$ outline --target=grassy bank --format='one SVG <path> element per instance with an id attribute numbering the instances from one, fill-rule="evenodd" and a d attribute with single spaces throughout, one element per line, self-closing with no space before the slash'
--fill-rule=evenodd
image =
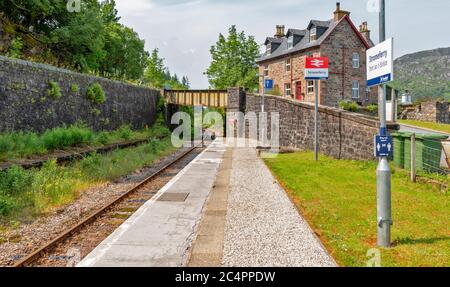
<path id="1" fill-rule="evenodd" d="M 420 127 L 425 128 L 450 134 L 450 124 L 445 124 L 430 122 L 419 121 L 409 120 L 399 120 L 399 122 L 405 124 Z"/>
<path id="2" fill-rule="evenodd" d="M 20 220 L 35 216 L 72 202 L 83 190 L 93 185 L 117 179 L 153 162 L 157 159 L 176 150 L 172 145 L 169 136 L 162 140 L 153 139 L 147 144 L 132 148 L 117 150 L 103 155 L 93 154 L 80 161 L 64 166 L 58 166 L 55 161 L 49 161 L 40 169 L 25 170 L 19 167 L 14 167 L 5 172 L 0 174 L 0 219 L 7 220 Z"/>
<path id="3" fill-rule="evenodd" d="M 346 266 L 366 266 L 368 250 L 376 247 L 376 162 L 366 162 L 337 160 L 322 156 L 319 162 L 314 162 L 312 153 L 304 152 L 292 154 L 285 154 L 273 159 L 265 159 L 266 163 L 285 188 L 315 231 L 319 234 L 322 240 L 339 264 Z M 422 183 L 410 183 L 407 172 L 400 170 L 395 170 L 392 177 L 392 206 L 394 223 L 392 230 L 393 247 L 389 249 L 381 249 L 381 266 L 448 266 L 450 262 L 450 207 L 448 193 L 442 193 L 434 186 Z"/>
<path id="4" fill-rule="evenodd" d="M 18 132 L 0 134 L 0 161 L 4 161 L 13 159 L 24 158 L 36 155 L 43 155 L 55 150 L 59 150 L 79 146 L 99 146 L 129 140 L 147 139 L 153 136 L 162 135 L 167 135 L 165 128 L 159 127 L 137 131 L 131 130 L 127 125 L 113 131 L 94 132 L 93 130 L 82 125 L 72 125 L 74 126 L 56 128 L 47 131 L 42 134 Z"/>

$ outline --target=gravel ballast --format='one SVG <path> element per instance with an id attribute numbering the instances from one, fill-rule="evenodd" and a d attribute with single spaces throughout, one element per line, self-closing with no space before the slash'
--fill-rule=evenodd
<path id="1" fill-rule="evenodd" d="M 336 266 L 334 261 L 323 247 L 306 222 L 301 216 L 283 189 L 274 178 L 262 160 L 257 157 L 256 150 L 251 148 L 236 148 L 233 152 L 232 168 L 230 182 L 230 190 L 225 230 L 224 249 L 222 264 L 226 266 L 238 267 L 304 267 Z"/>

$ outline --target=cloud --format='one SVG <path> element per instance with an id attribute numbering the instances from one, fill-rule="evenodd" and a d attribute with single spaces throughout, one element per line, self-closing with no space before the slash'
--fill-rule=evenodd
<path id="1" fill-rule="evenodd" d="M 122 18 L 121 22 L 133 28 L 145 40 L 147 49 L 159 48 L 167 66 L 180 76 L 186 75 L 190 78 L 193 88 L 208 88 L 208 82 L 203 73 L 208 67 L 210 60 L 209 48 L 217 41 L 219 33 L 226 33 L 230 25 L 237 25 L 238 30 L 244 30 L 247 35 L 253 35 L 261 45 L 266 36 L 275 34 L 275 25 L 283 24 L 288 28 L 305 28 L 310 19 L 326 20 L 332 18 L 335 7 L 335 0 L 224 0 L 116 0 L 118 6 L 119 14 Z M 396 56 L 415 51 L 443 46 L 450 46 L 450 38 L 445 36 L 443 27 L 450 27 L 450 21 L 446 14 L 450 9 L 450 0 L 433 0 L 425 5 L 420 0 L 396 0 L 387 2 L 387 35 L 396 37 Z M 351 11 L 351 18 L 357 26 L 363 21 L 368 20 L 373 40 L 378 42 L 378 15 L 367 10 L 367 0 L 340 0 L 343 9 Z M 426 35 L 426 41 L 420 40 L 424 35 Z"/>

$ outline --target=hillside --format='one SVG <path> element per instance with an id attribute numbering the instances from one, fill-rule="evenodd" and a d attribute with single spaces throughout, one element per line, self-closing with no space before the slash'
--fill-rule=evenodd
<path id="1" fill-rule="evenodd" d="M 446 100 L 450 100 L 450 48 L 441 48 L 439 49 L 423 51 L 403 56 L 395 60 L 395 75 L 396 79 L 393 85 L 396 88 L 403 90 L 408 90 L 412 93 L 414 101 L 418 101 L 431 98 L 435 99 L 440 98 L 445 98 Z"/>

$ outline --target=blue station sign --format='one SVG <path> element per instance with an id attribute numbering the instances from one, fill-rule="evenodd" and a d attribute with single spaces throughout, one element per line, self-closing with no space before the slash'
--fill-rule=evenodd
<path id="1" fill-rule="evenodd" d="M 393 155 L 393 141 L 391 136 L 377 136 L 379 135 L 375 136 L 374 145 L 375 157 L 379 158 L 380 157 L 392 157 Z"/>
<path id="2" fill-rule="evenodd" d="M 273 80 L 271 79 L 265 79 L 264 84 L 265 86 L 265 90 L 266 88 L 268 90 L 273 88 Z"/>

